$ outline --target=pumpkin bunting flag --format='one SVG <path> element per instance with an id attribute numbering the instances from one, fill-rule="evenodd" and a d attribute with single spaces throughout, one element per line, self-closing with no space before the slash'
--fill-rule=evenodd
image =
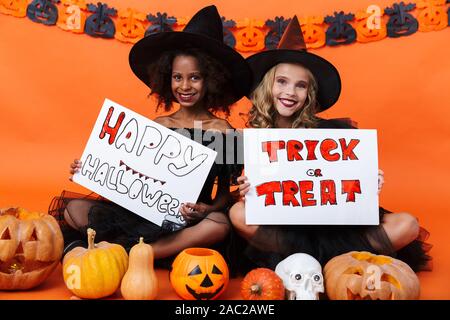
<path id="1" fill-rule="evenodd" d="M 317 15 L 302 17 L 300 21 L 307 48 L 319 48 L 325 46 L 349 45 L 355 42 L 364 43 L 381 40 L 387 37 L 396 38 L 412 35 L 418 31 L 423 32 L 438 31 L 450 26 L 450 8 L 448 0 L 417 0 L 417 2 L 399 2 L 383 8 L 375 4 L 355 13 L 336 10 L 333 15 Z M 31 21 L 49 26 L 55 25 L 64 30 L 76 33 L 84 33 L 93 37 L 108 39 L 114 38 L 125 43 L 135 43 L 147 35 L 164 31 L 181 30 L 189 19 L 185 17 L 174 17 L 167 13 L 143 13 L 131 8 L 121 9 L 112 8 L 105 3 L 92 4 L 84 0 L 0 0 L 0 13 L 17 17 L 28 17 Z M 248 18 L 238 22 L 222 17 L 224 29 L 224 43 L 240 52 L 253 53 L 272 49 L 276 47 L 291 18 L 277 17 L 264 21 Z"/>

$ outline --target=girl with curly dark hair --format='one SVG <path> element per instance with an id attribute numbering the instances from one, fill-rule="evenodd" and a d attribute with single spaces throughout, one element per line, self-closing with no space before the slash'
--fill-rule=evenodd
<path id="1" fill-rule="evenodd" d="M 158 123 L 183 134 L 189 134 L 190 138 L 212 136 L 225 143 L 227 133 L 233 128 L 228 122 L 216 116 L 214 112 L 228 113 L 230 106 L 245 95 L 249 89 L 251 81 L 251 72 L 244 58 L 238 53 L 223 43 L 223 28 L 221 18 L 214 6 L 209 6 L 198 12 L 181 32 L 164 32 L 148 36 L 136 43 L 131 50 L 129 58 L 131 69 L 151 90 L 150 95 L 155 95 L 158 100 L 157 108 L 163 106 L 165 111 L 171 111 L 174 103 L 179 104 L 179 109 L 171 114 L 153 119 Z M 65 252 L 78 245 L 87 228 L 96 229 L 98 241 L 105 240 L 121 244 L 128 250 L 142 238 L 153 246 L 155 259 L 169 258 L 165 262 L 170 262 L 173 257 L 183 249 L 191 247 L 213 247 L 227 237 L 231 225 L 225 212 L 230 202 L 230 182 L 232 178 L 240 175 L 242 167 L 234 163 L 222 163 L 227 153 L 236 151 L 227 149 L 227 145 L 223 144 L 217 158 L 210 171 L 197 202 L 182 204 L 180 211 L 187 225 L 182 225 L 169 221 L 161 227 L 111 202 L 102 199 L 85 197 L 67 193 L 54 199 L 49 211 L 65 223 L 64 231 L 66 246 Z M 81 166 L 80 160 L 76 160 L 71 165 L 71 174 L 78 172 Z M 208 147 L 212 140 L 203 138 L 200 142 Z M 217 186 L 214 196 L 213 188 L 216 182 Z M 233 134 L 233 144 L 237 137 Z"/>

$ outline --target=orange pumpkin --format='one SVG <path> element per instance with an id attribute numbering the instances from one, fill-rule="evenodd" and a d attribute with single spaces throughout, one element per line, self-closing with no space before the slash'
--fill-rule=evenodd
<path id="1" fill-rule="evenodd" d="M 215 299 L 223 293 L 227 287 L 229 282 L 229 272 L 228 267 L 224 259 L 220 253 L 214 250 L 205 248 L 189 248 L 184 250 L 177 256 L 173 262 L 170 274 L 170 281 L 173 288 L 180 297 L 187 300 L 210 300 Z"/>
<path id="2" fill-rule="evenodd" d="M 244 21 L 237 24 L 237 28 L 239 29 L 236 34 L 236 41 L 235 50 L 243 52 L 254 52 L 263 50 L 265 46 L 265 33 L 263 29 L 264 27 L 264 22 L 261 21 L 251 20 L 247 18 Z"/>
<path id="3" fill-rule="evenodd" d="M 447 9 L 445 4 L 447 0 L 424 0 L 417 2 L 417 8 L 424 9 L 419 12 L 417 19 L 419 23 L 419 31 L 425 32 L 432 31 L 436 31 L 441 30 L 447 27 L 448 23 L 448 16 L 446 12 Z"/>
<path id="4" fill-rule="evenodd" d="M 120 245 L 103 241 L 95 244 L 95 230 L 88 228 L 87 232 L 88 242 L 88 248 L 76 247 L 70 251 L 64 256 L 62 269 L 64 281 L 67 287 L 72 293 L 81 298 L 96 299 L 106 297 L 114 293 L 120 286 L 123 277 L 128 267 L 128 255 L 124 248 Z"/>
<path id="5" fill-rule="evenodd" d="M 326 35 L 324 30 L 322 26 L 325 19 L 321 16 L 314 16 L 312 17 L 302 18 L 300 21 L 301 26 L 304 40 L 307 48 L 318 48 L 324 46 L 326 41 Z"/>
<path id="6" fill-rule="evenodd" d="M 273 270 L 266 268 L 258 268 L 252 270 L 246 275 L 241 283 L 241 289 L 240 289 L 243 299 L 248 300 L 284 300 L 285 296 L 285 288 L 282 280 Z"/>
<path id="7" fill-rule="evenodd" d="M 54 217 L 43 213 L 29 212 L 22 208 L 8 208 L 10 209 L 0 210 L 0 290 L 24 290 L 32 288 L 40 284 L 45 281 L 59 263 L 62 255 L 64 244 L 63 237 L 59 226 Z"/>
<path id="8" fill-rule="evenodd" d="M 324 267 L 324 273 L 326 292 L 330 300 L 407 300 L 419 298 L 420 292 L 420 286 L 418 278 L 411 268 L 405 263 L 397 259 L 382 255 L 375 255 L 368 252 L 358 252 L 354 251 L 336 257 L 330 260 Z"/>

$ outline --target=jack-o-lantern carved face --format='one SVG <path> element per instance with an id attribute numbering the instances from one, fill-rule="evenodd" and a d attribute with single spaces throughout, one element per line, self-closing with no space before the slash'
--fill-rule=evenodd
<path id="1" fill-rule="evenodd" d="M 0 290 L 15 290 L 19 289 L 24 290 L 37 286 L 46 279 L 57 265 L 62 255 L 64 243 L 62 234 L 59 226 L 55 219 L 50 215 L 37 213 L 30 213 L 20 208 L 12 208 L 4 210 L 0 210 Z"/>
<path id="2" fill-rule="evenodd" d="M 85 0 L 61 0 L 62 5 L 58 7 L 58 17 L 57 26 L 64 30 L 73 32 L 74 33 L 83 33 L 86 19 L 86 12 L 87 8 Z"/>
<path id="3" fill-rule="evenodd" d="M 318 48 L 324 46 L 326 37 L 322 26 L 325 19 L 321 16 L 314 16 L 312 17 L 302 18 L 300 22 L 304 40 L 308 48 Z"/>
<path id="4" fill-rule="evenodd" d="M 265 46 L 264 39 L 265 40 L 264 23 L 260 21 L 249 20 L 247 19 L 243 22 L 238 24 L 237 27 L 241 28 L 236 34 L 236 38 L 237 42 L 235 48 L 237 51 L 246 52 L 255 51 L 259 51 L 263 50 Z"/>
<path id="5" fill-rule="evenodd" d="M 139 40 L 144 37 L 145 32 L 145 28 L 143 23 L 146 19 L 146 15 L 129 8 L 125 10 L 119 11 L 119 21 L 117 24 L 117 30 L 115 38 L 123 42 L 135 43 Z"/>
<path id="6" fill-rule="evenodd" d="M 57 0 L 34 0 L 28 5 L 27 10 L 27 17 L 34 22 L 39 23 L 46 25 L 55 25 L 58 19 L 58 9 L 56 5 Z"/>
<path id="7" fill-rule="evenodd" d="M 391 257 L 380 255 L 374 255 L 368 252 L 358 252 L 354 251 L 336 257 L 332 259 L 325 265 L 324 272 L 326 288 L 326 292 L 329 298 L 333 300 L 404 300 L 417 299 L 420 294 L 420 287 L 418 278 L 411 268 L 405 263 Z"/>
<path id="8" fill-rule="evenodd" d="M 225 291 L 229 281 L 229 273 L 227 264 L 221 255 L 215 250 L 203 248 L 190 248 L 184 250 L 177 256 L 172 265 L 172 269 L 170 273 L 170 280 L 173 287 L 179 296 L 187 300 L 211 300 L 216 298 Z"/>
<path id="9" fill-rule="evenodd" d="M 26 11 L 28 3 L 28 0 L 2 0 L 4 1 L 0 1 L 0 13 L 3 13 L 8 15 L 12 15 L 16 17 L 25 17 L 26 15 Z"/>
<path id="10" fill-rule="evenodd" d="M 368 25 L 369 23 L 368 19 L 372 15 L 365 12 L 360 12 L 355 15 L 357 22 L 355 28 L 357 32 L 357 41 L 363 43 L 380 40 L 387 36 L 387 30 L 385 24 L 381 23 L 381 16 L 378 24 L 376 24 L 374 20 L 369 21 L 372 25 L 369 27 Z"/>
<path id="11" fill-rule="evenodd" d="M 446 6 L 445 7 L 446 0 L 422 0 L 417 3 L 417 7 L 423 9 L 419 14 L 417 18 L 419 22 L 419 30 L 427 32 L 428 31 L 437 31 L 446 28 L 448 23 L 445 12 Z"/>
<path id="12" fill-rule="evenodd" d="M 412 3 L 406 5 L 402 2 L 399 4 L 394 4 L 392 8 L 386 8 L 385 13 L 390 16 L 387 25 L 387 36 L 395 38 L 410 35 L 414 33 L 418 30 L 418 22 L 415 17 L 408 12 L 413 10 L 416 5 Z"/>

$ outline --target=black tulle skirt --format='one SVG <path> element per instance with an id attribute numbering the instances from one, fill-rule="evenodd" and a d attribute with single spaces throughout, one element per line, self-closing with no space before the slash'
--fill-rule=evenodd
<path id="1" fill-rule="evenodd" d="M 65 191 L 59 196 L 54 198 L 49 207 L 49 213 L 55 217 L 58 221 L 65 237 L 65 242 L 70 242 L 86 235 L 87 228 L 93 228 L 96 232 L 96 242 L 105 241 L 113 241 L 121 245 L 128 251 L 135 244 L 139 242 L 139 238 L 143 237 L 145 242 L 154 242 L 168 232 L 159 226 L 141 217 L 122 207 L 99 196 L 94 194 L 85 195 L 72 192 Z M 65 220 L 64 215 L 65 209 L 73 221 L 77 221 L 76 216 L 81 214 L 86 214 L 88 219 L 87 225 L 79 225 L 75 228 L 69 226 Z M 73 200 L 80 200 L 86 203 L 83 209 L 84 213 L 79 210 L 73 213 L 69 203 Z"/>
<path id="2" fill-rule="evenodd" d="M 418 238 L 400 250 L 395 251 L 382 225 L 374 226 L 315 226 L 293 225 L 282 225 L 268 226 L 264 225 L 259 227 L 255 234 L 243 251 L 243 256 L 256 266 L 274 269 L 279 262 L 290 255 L 299 252 L 306 253 L 316 258 L 323 266 L 333 257 L 352 251 L 367 251 L 376 254 L 387 255 L 406 262 L 414 271 L 431 270 L 431 258 L 428 253 L 432 246 L 425 242 L 430 234 L 425 229 L 421 228 Z M 393 213 L 380 207 L 380 221 L 383 221 L 384 215 Z"/>

